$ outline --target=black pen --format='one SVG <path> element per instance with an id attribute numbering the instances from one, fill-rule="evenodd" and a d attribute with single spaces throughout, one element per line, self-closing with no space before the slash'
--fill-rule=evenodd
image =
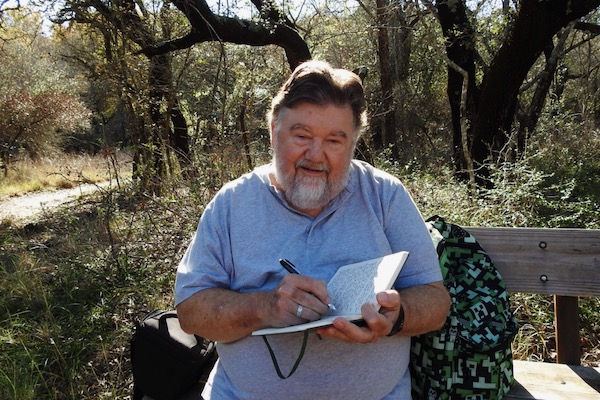
<path id="1" fill-rule="evenodd" d="M 296 268 L 289 260 L 285 259 L 280 259 L 279 261 L 283 268 L 287 270 L 289 273 L 296 274 L 300 274 Z M 336 310 L 335 306 L 331 303 L 327 304 L 327 305 L 330 310 L 334 311 Z"/>
<path id="2" fill-rule="evenodd" d="M 282 266 L 290 273 L 295 274 L 300 274 L 293 264 L 288 260 L 286 259 L 280 259 L 279 261 Z"/>

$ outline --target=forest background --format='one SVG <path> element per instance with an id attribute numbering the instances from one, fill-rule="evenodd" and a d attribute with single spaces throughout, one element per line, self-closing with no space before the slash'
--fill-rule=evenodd
<path id="1" fill-rule="evenodd" d="M 134 322 L 154 307 L 171 307 L 175 268 L 206 204 L 222 184 L 271 159 L 265 116 L 274 92 L 296 64 L 312 57 L 354 70 L 363 78 L 369 103 L 370 128 L 358 147 L 357 156 L 393 173 L 407 185 L 425 216 L 436 214 L 463 225 L 600 228 L 600 69 L 598 0 L 365 1 L 307 0 L 302 2 L 174 0 L 170 2 L 78 0 L 21 2 L 0 0 L 0 197 L 29 191 L 109 180 L 95 195 L 28 221 L 7 219 L 0 222 L 0 397 L 10 399 L 128 398 L 132 384 L 128 345 Z M 517 358 L 552 361 L 555 357 L 552 299 L 540 296 L 513 295 L 513 306 L 522 325 L 513 347 Z M 598 365 L 600 358 L 598 299 L 580 299 L 583 363 Z"/>

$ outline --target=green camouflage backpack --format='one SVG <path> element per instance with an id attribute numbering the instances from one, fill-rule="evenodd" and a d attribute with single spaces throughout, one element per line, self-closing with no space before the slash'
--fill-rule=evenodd
<path id="1" fill-rule="evenodd" d="M 508 296 L 504 282 L 488 256 L 473 236 L 457 225 L 448 223 L 436 216 L 426 221 L 437 250 L 444 283 L 450 294 L 452 303 L 445 325 L 441 330 L 412 338 L 411 355 L 412 394 L 414 400 L 464 399 L 469 400 L 490 400 L 501 399 L 510 389 L 514 382 L 511 342 L 518 329 L 517 321 L 511 311 Z"/>

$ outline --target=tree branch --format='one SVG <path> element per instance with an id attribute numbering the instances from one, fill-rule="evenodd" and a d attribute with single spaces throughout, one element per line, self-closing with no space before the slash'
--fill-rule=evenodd
<path id="1" fill-rule="evenodd" d="M 263 16 L 264 25 L 252 21 L 239 18 L 226 17 L 212 13 L 205 0 L 172 0 L 173 4 L 182 12 L 191 24 L 191 31 L 183 37 L 159 44 L 152 44 L 143 47 L 140 52 L 148 56 L 153 56 L 190 47 L 197 43 L 212 41 L 216 41 L 255 46 L 263 46 L 271 44 L 280 46 L 285 50 L 289 65 L 293 69 L 302 62 L 310 58 L 310 52 L 307 45 L 294 28 L 293 23 L 288 19 L 270 2 L 264 2 L 260 0 L 253 0 L 253 4 L 257 7 Z"/>
<path id="2" fill-rule="evenodd" d="M 594 36 L 599 35 L 600 33 L 600 25 L 590 23 L 582 22 L 577 22 L 574 27 L 575 29 L 588 32 L 594 34 Z"/>

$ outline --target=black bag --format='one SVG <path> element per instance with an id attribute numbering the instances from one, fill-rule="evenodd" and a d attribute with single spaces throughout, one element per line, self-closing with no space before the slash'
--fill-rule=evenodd
<path id="1" fill-rule="evenodd" d="M 156 310 L 145 317 L 141 322 L 137 323 L 130 344 L 134 389 L 133 400 L 141 400 L 145 394 L 155 400 L 173 400 L 182 396 L 196 385 L 204 374 L 210 371 L 216 360 L 215 343 L 195 335 L 188 334 L 181 329 L 175 310 L 170 311 Z"/>

